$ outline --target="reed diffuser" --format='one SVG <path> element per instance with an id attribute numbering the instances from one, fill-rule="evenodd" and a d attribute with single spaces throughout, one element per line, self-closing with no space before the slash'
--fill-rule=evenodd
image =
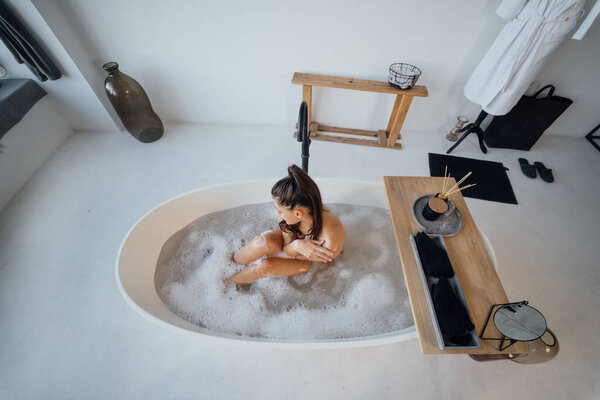
<path id="1" fill-rule="evenodd" d="M 470 176 L 472 172 L 468 173 L 453 186 L 447 190 L 447 188 L 450 176 L 446 166 L 445 168 L 443 184 L 440 192 L 430 198 L 423 210 L 423 217 L 430 221 L 435 221 L 441 216 L 453 210 L 454 205 L 448 201 L 448 196 L 453 194 L 476 185 L 477 184 L 470 184 L 462 187 L 458 186 L 465 181 Z"/>

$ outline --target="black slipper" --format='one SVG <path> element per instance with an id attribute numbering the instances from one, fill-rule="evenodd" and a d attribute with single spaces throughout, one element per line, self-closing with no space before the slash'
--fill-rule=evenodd
<path id="1" fill-rule="evenodd" d="M 550 183 L 554 182 L 554 178 L 551 169 L 547 169 L 542 162 L 536 161 L 534 164 L 542 180 L 546 182 Z"/>
<path id="2" fill-rule="evenodd" d="M 536 178 L 537 174 L 536 173 L 536 168 L 535 166 L 530 164 L 527 160 L 523 158 L 519 158 L 518 160 L 520 164 L 521 168 L 521 169 L 526 176 L 530 178 Z"/>

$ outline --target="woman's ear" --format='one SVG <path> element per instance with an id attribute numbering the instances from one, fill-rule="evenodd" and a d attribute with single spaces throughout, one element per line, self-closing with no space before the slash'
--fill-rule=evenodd
<path id="1" fill-rule="evenodd" d="M 294 214 L 299 220 L 301 219 L 303 214 L 302 215 L 302 211 L 298 208 L 295 208 L 294 210 Z"/>

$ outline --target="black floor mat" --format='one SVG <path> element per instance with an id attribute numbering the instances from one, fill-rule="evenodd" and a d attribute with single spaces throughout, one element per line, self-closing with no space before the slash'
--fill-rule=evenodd
<path id="1" fill-rule="evenodd" d="M 462 193 L 464 197 L 468 197 L 505 203 L 514 204 L 518 204 L 504 166 L 501 162 L 496 162 L 438 154 L 429 153 L 429 164 L 431 176 L 443 177 L 446 165 L 450 174 L 458 181 L 471 170 L 473 172 L 461 186 L 472 183 L 476 183 L 476 186 L 466 189 Z"/>

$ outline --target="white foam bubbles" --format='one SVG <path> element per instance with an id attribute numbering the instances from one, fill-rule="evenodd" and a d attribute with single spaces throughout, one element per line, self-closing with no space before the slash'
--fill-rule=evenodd
<path id="1" fill-rule="evenodd" d="M 413 324 L 388 210 L 378 208 L 335 204 L 327 207 L 343 221 L 347 237 L 345 249 L 331 264 L 315 263 L 307 273 L 295 276 L 261 279 L 244 290 L 225 282 L 227 278 L 243 268 L 232 260 L 233 253 L 257 236 L 276 228 L 278 221 L 273 211 L 272 203 L 239 207 L 203 216 L 172 236 L 164 245 L 159 258 L 155 275 L 155 284 L 159 295 L 168 308 L 181 317 L 195 324 L 216 331 L 245 336 L 284 339 L 330 339 L 368 336 L 403 329 Z"/>

